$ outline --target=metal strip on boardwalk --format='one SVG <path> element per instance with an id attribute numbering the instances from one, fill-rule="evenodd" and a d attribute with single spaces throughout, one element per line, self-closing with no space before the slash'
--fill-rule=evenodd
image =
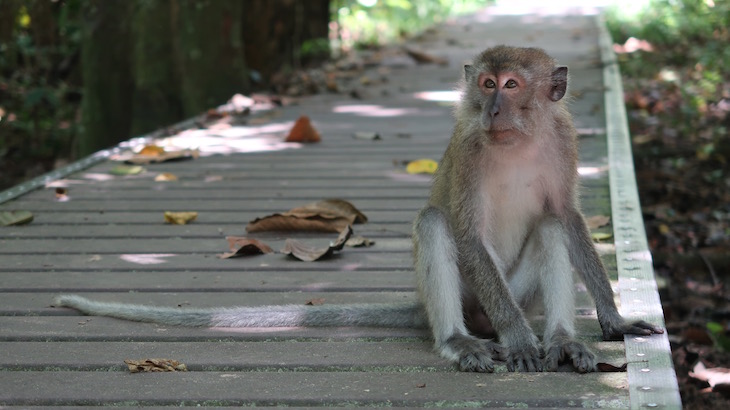
<path id="1" fill-rule="evenodd" d="M 619 69 L 612 47 L 612 41 L 604 23 L 601 19 L 598 23 L 600 29 L 599 40 L 603 69 L 608 148 L 609 155 L 611 204 L 619 281 L 619 288 L 622 314 L 630 320 L 645 320 L 657 325 L 664 326 L 663 312 L 654 275 L 653 267 L 643 223 L 633 163 L 632 151 L 623 96 L 623 91 Z M 631 409 L 649 408 L 678 409 L 682 407 L 667 334 L 646 337 L 626 336 L 625 340 Z"/>

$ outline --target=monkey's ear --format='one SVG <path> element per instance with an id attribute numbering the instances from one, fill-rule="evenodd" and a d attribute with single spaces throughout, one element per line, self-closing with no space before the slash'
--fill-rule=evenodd
<path id="1" fill-rule="evenodd" d="M 567 67 L 558 67 L 553 71 L 552 76 L 552 85 L 548 97 L 553 101 L 557 101 L 561 99 L 565 94 L 567 89 L 568 69 Z"/>
<path id="2" fill-rule="evenodd" d="M 476 75 L 476 69 L 471 65 L 464 65 L 465 77 L 466 80 L 469 81 Z"/>

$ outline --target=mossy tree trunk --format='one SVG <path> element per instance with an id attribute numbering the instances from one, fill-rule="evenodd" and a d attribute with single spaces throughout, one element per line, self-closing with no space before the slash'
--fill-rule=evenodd
<path id="1" fill-rule="evenodd" d="M 297 69 L 308 64 L 323 61 L 329 57 L 329 48 L 328 39 L 330 16 L 330 0 L 247 0 L 246 5 L 246 29 L 244 33 L 244 41 L 246 45 L 255 45 L 246 47 L 246 58 L 249 68 L 258 72 L 264 84 L 268 82 L 273 74 L 283 70 Z"/>
<path id="2" fill-rule="evenodd" d="M 177 10 L 179 22 L 175 40 L 177 61 L 181 70 L 181 90 L 183 113 L 187 116 L 198 114 L 224 102 L 234 94 L 248 92 L 248 76 L 244 57 L 243 30 L 244 2 L 239 0 L 181 0 L 174 2 Z"/>
<path id="3" fill-rule="evenodd" d="M 173 0 L 159 0 L 155 1 L 138 1 L 132 24 L 132 31 L 134 39 L 133 58 L 134 89 L 131 134 L 135 136 L 175 123 L 184 118 L 180 94 L 180 69 L 176 61 L 174 37 L 177 31 L 177 17 Z"/>
<path id="4" fill-rule="evenodd" d="M 83 78 L 82 129 L 78 141 L 78 153 L 84 156 L 119 142 L 203 112 L 223 103 L 235 93 L 246 93 L 250 90 L 247 58 L 255 58 L 257 70 L 268 75 L 285 67 L 299 67 L 304 61 L 321 59 L 328 56 L 327 39 L 329 16 L 329 0 L 90 0 L 84 4 L 86 18 L 82 51 Z"/>
<path id="5" fill-rule="evenodd" d="M 130 23 L 134 2 L 123 0 L 90 0 L 84 3 L 84 37 L 82 41 L 81 54 L 83 83 L 82 118 L 77 150 L 81 156 L 90 154 L 100 149 L 110 147 L 130 137 L 133 88 L 134 84 L 130 62 L 131 48 Z"/>

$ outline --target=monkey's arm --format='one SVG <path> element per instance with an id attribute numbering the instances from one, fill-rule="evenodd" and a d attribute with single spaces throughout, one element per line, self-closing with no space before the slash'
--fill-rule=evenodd
<path id="1" fill-rule="evenodd" d="M 664 333 L 662 329 L 644 321 L 629 323 L 620 315 L 614 301 L 612 288 L 605 269 L 596 250 L 584 219 L 578 210 L 574 208 L 568 211 L 566 222 L 569 239 L 569 251 L 571 262 L 581 276 L 586 286 L 593 298 L 596 306 L 598 319 L 602 329 L 604 340 L 623 340 L 623 334 L 629 334 L 648 335 L 656 333 Z"/>
<path id="2" fill-rule="evenodd" d="M 474 287 L 473 291 L 490 320 L 499 337 L 499 341 L 507 350 L 507 366 L 509 371 L 542 371 L 543 367 L 539 342 L 518 304 L 514 299 L 505 281 L 498 271 L 493 259 L 481 241 L 472 235 L 458 243 L 467 244 L 459 250 L 462 271 L 470 285 Z"/>

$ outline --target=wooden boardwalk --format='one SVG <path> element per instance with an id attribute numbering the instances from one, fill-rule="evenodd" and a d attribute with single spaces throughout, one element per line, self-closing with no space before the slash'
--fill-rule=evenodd
<path id="1" fill-rule="evenodd" d="M 175 306 L 218 306 L 303 303 L 323 297 L 326 303 L 402 301 L 414 298 L 410 241 L 411 221 L 428 196 L 429 177 L 406 175 L 401 162 L 421 158 L 441 158 L 452 128 L 449 104 L 439 100 L 450 95 L 464 62 L 484 48 L 502 43 L 542 47 L 570 68 L 572 107 L 581 135 L 582 206 L 586 216 L 618 214 L 610 198 L 604 69 L 599 41 L 601 33 L 594 17 L 495 16 L 483 13 L 441 26 L 412 46 L 449 59 L 449 66 L 428 65 L 389 69 L 388 83 L 364 87 L 367 96 L 359 101 L 343 95 L 325 94 L 305 98 L 265 124 L 239 128 L 239 136 L 217 136 L 209 149 L 228 149 L 231 154 L 146 166 L 147 172 L 134 176 L 111 176 L 108 171 L 118 164 L 107 160 L 67 176 L 69 201 L 57 201 L 54 189 L 37 189 L 1 204 L 0 210 L 30 210 L 36 217 L 31 224 L 0 229 L 0 406 L 154 405 L 159 406 L 463 406 L 502 407 L 677 408 L 679 403 L 665 335 L 653 336 L 650 351 L 625 347 L 623 342 L 602 342 L 592 303 L 579 284 L 578 326 L 580 335 L 596 352 L 600 361 L 620 365 L 629 361 L 629 372 L 578 374 L 570 372 L 530 374 L 509 373 L 500 365 L 496 374 L 462 374 L 432 351 L 428 333 L 420 330 L 355 328 L 311 329 L 187 329 L 81 316 L 70 310 L 50 307 L 54 295 L 74 292 L 98 299 Z M 325 198 L 348 199 L 369 217 L 369 223 L 355 226 L 355 233 L 376 241 L 371 248 L 347 248 L 329 260 L 304 264 L 279 254 L 222 260 L 215 256 L 227 250 L 226 235 L 244 236 L 248 220 Z M 646 310 L 636 315 L 657 322 L 662 320 L 652 276 L 618 281 L 615 288 L 646 291 L 648 302 L 632 298 Z M 189 372 L 129 374 L 123 360 L 163 357 L 185 362 Z M 299 115 L 308 115 L 322 135 L 322 143 L 303 146 L 279 143 Z M 326 245 L 336 234 L 259 234 L 250 234 L 279 250 L 288 236 Z M 177 227 L 163 223 L 164 211 L 198 211 L 200 217 L 192 224 Z M 616 247 L 610 243 L 597 245 L 615 281 L 617 277 Z M 372 141 L 352 138 L 354 132 L 378 132 L 383 139 Z M 154 182 L 154 177 L 163 171 L 178 175 L 178 182 Z M 638 382 L 633 372 L 650 376 Z"/>

